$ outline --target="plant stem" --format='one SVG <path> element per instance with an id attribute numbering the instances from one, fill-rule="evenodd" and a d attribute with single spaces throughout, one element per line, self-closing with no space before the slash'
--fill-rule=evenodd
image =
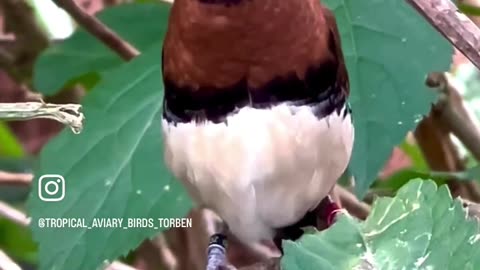
<path id="1" fill-rule="evenodd" d="M 23 103 L 0 103 L 0 120 L 12 121 L 19 120 L 27 120 L 39 118 L 43 118 L 55 120 L 65 125 L 69 126 L 73 133 L 78 134 L 82 131 L 83 126 L 84 116 L 81 110 L 81 105 L 77 104 L 57 104 L 38 102 L 25 102 Z"/>

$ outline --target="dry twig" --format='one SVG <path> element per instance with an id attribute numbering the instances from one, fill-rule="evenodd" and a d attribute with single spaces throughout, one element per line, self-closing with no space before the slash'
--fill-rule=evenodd
<path id="1" fill-rule="evenodd" d="M 349 191 L 343 187 L 339 185 L 336 185 L 335 189 L 339 197 L 342 207 L 346 209 L 350 214 L 358 218 L 363 220 L 366 219 L 369 214 L 371 209 L 369 205 L 363 202 L 359 201 L 357 197 Z"/>
<path id="2" fill-rule="evenodd" d="M 0 185 L 4 184 L 9 185 L 20 185 L 18 186 L 30 185 L 33 178 L 33 175 L 29 173 L 13 173 L 2 171 L 0 171 Z"/>
<path id="3" fill-rule="evenodd" d="M 443 125 L 457 137 L 461 141 L 477 160 L 480 160 L 480 131 L 470 117 L 467 111 L 463 106 L 462 98 L 449 77 L 446 73 L 431 73 L 427 80 L 427 85 L 431 87 L 436 87 L 440 92 L 439 102 L 433 108 L 434 112 L 439 115 Z"/>
<path id="4" fill-rule="evenodd" d="M 472 153 L 478 149 L 478 139 L 480 139 L 479 133 L 476 126 L 466 110 L 462 99 L 455 87 L 450 83 L 446 73 L 431 73 L 427 80 L 427 85 L 437 88 L 440 93 L 440 97 L 438 103 L 433 106 L 429 116 L 422 120 L 415 131 L 415 135 L 417 142 L 420 147 L 431 170 L 437 171 L 452 172 L 464 171 L 466 167 L 450 137 L 450 132 L 458 137 Z M 472 181 L 458 181 L 454 178 L 449 178 L 447 183 L 454 196 L 458 196 L 475 201 L 480 201 L 480 191 L 476 182 Z"/>
<path id="5" fill-rule="evenodd" d="M 72 131 L 76 134 L 80 133 L 83 127 L 84 116 L 81 110 L 81 105 L 77 104 L 55 104 L 39 102 L 26 102 L 24 103 L 0 103 L 0 120 L 5 120 L 9 121 L 18 120 L 28 120 L 38 118 L 43 118 L 55 120 L 70 127 Z"/>
<path id="6" fill-rule="evenodd" d="M 120 37 L 111 29 L 96 18 L 88 14 L 84 11 L 72 0 L 53 0 L 55 4 L 66 11 L 70 15 L 74 18 L 77 23 L 81 25 L 84 29 L 101 41 L 113 51 L 117 53 L 120 57 L 127 61 L 139 55 L 140 53 L 135 47 L 124 40 Z"/>

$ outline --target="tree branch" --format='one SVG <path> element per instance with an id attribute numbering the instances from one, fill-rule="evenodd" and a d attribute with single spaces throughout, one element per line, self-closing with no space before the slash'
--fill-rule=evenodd
<path id="1" fill-rule="evenodd" d="M 464 108 L 462 99 L 458 91 L 451 82 L 450 79 L 446 73 L 431 73 L 427 80 L 427 85 L 431 87 L 436 87 L 440 92 L 440 97 L 438 103 L 433 107 L 434 112 L 439 115 L 443 125 L 455 135 L 465 146 L 477 160 L 480 160 L 480 131 L 476 125 L 472 120 L 466 109 Z"/>
<path id="2" fill-rule="evenodd" d="M 449 0 L 405 0 L 411 5 L 454 46 L 468 58 L 476 67 L 480 69 L 480 29 L 466 16 L 458 11 L 457 7 Z"/>
<path id="3" fill-rule="evenodd" d="M 126 41 L 121 38 L 111 29 L 96 18 L 90 15 L 85 12 L 72 0 L 53 0 L 55 4 L 66 11 L 69 15 L 73 17 L 75 21 L 91 34 L 97 38 L 101 41 L 108 47 L 118 54 L 122 58 L 127 61 L 139 55 L 140 53 L 134 46 L 130 44 Z"/>
<path id="4" fill-rule="evenodd" d="M 363 220 L 366 219 L 369 214 L 371 209 L 369 205 L 361 201 L 359 201 L 357 197 L 349 191 L 343 187 L 339 185 L 336 185 L 335 189 L 338 194 L 342 207 L 346 209 L 350 214 L 358 218 Z"/>
<path id="5" fill-rule="evenodd" d="M 1 201 L 0 202 L 0 217 L 3 217 L 23 227 L 27 227 L 30 223 L 30 219 L 22 212 L 16 209 Z"/>
<path id="6" fill-rule="evenodd" d="M 81 105 L 77 104 L 55 104 L 39 102 L 27 102 L 23 103 L 0 103 L 0 120 L 28 120 L 38 118 L 43 118 L 55 120 L 70 127 L 72 131 L 76 134 L 80 133 L 83 127 L 84 116 L 81 110 Z"/>
<path id="7" fill-rule="evenodd" d="M 18 186 L 30 185 L 33 178 L 33 175 L 29 173 L 13 173 L 2 171 L 0 171 L 0 185 L 6 184 L 7 185 L 20 185 Z"/>

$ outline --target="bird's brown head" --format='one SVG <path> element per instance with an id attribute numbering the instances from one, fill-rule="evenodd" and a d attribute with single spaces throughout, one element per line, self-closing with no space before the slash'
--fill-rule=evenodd
<path id="1" fill-rule="evenodd" d="M 268 97 L 272 91 L 277 92 L 286 99 L 309 92 L 319 94 L 335 86 L 348 96 L 348 78 L 344 64 L 337 27 L 332 13 L 316 0 L 175 0 L 170 16 L 168 30 L 163 49 L 163 73 L 166 90 L 166 97 L 174 96 L 185 104 L 192 103 L 191 111 L 216 102 L 223 102 L 227 99 L 241 98 L 242 94 L 252 102 L 252 96 L 262 101 L 269 102 Z M 212 95 L 223 96 L 217 92 L 224 92 L 223 98 L 215 100 Z"/>

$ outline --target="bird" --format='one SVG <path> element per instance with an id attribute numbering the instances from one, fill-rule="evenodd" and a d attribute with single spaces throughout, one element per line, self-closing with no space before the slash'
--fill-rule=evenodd
<path id="1" fill-rule="evenodd" d="M 331 200 L 331 193 L 337 181 L 347 167 L 352 153 L 354 134 L 352 111 L 348 101 L 350 90 L 348 74 L 342 50 L 340 36 L 334 14 L 320 0 L 175 0 L 171 8 L 162 51 L 162 74 L 164 89 L 162 124 L 165 162 L 172 173 L 184 186 L 195 203 L 200 207 L 212 210 L 224 221 L 229 231 L 243 243 L 274 241 L 281 250 L 281 239 L 299 238 L 298 224 L 316 223 L 315 219 L 322 215 L 318 209 L 323 209 L 329 222 L 339 206 Z"/>

